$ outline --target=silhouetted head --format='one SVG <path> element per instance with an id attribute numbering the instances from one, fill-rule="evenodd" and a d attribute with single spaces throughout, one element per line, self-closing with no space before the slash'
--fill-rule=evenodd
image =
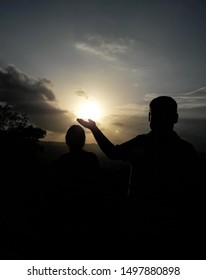
<path id="1" fill-rule="evenodd" d="M 70 150 L 74 151 L 81 150 L 83 147 L 85 143 L 85 133 L 82 127 L 78 125 L 72 125 L 67 131 L 65 138 L 66 142 L 70 149 Z"/>
<path id="2" fill-rule="evenodd" d="M 150 103 L 150 110 L 149 114 L 150 128 L 154 131 L 162 134 L 163 133 L 171 132 L 173 130 L 174 124 L 178 122 L 177 105 L 176 101 L 171 97 L 167 96 L 160 96 L 158 97 L 153 99 Z"/>

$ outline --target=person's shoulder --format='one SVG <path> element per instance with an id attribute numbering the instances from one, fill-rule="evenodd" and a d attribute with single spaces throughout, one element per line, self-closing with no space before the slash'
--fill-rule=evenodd
<path id="1" fill-rule="evenodd" d="M 138 141 L 143 140 L 145 140 L 149 138 L 151 134 L 150 132 L 145 134 L 140 134 L 135 137 Z"/>
<path id="2" fill-rule="evenodd" d="M 59 160 L 65 160 L 69 158 L 70 157 L 70 153 L 67 153 L 60 155 L 58 159 Z"/>
<path id="3" fill-rule="evenodd" d="M 94 168 L 99 168 L 100 164 L 99 165 L 99 160 L 96 154 L 92 152 L 82 150 L 82 160 L 87 166 L 88 169 L 90 165 L 90 167 L 92 166 Z"/>
<path id="4" fill-rule="evenodd" d="M 180 149 L 186 153 L 193 154 L 195 156 L 197 156 L 197 152 L 195 148 L 191 143 L 186 140 L 181 138 L 182 137 L 178 137 L 178 142 Z"/>
<path id="5" fill-rule="evenodd" d="M 70 153 L 66 153 L 61 155 L 55 160 L 55 164 L 61 164 L 67 162 L 70 158 Z"/>
<path id="6" fill-rule="evenodd" d="M 121 144 L 117 145 L 116 144 L 116 148 L 118 151 L 121 150 L 129 149 L 133 147 L 138 145 L 145 144 L 145 143 L 147 140 L 147 134 L 140 134 L 131 139 Z"/>
<path id="7" fill-rule="evenodd" d="M 174 142 L 175 141 L 179 145 L 186 148 L 191 149 L 195 149 L 193 145 L 188 141 L 184 139 L 174 131 L 173 132 L 172 138 Z"/>
<path id="8" fill-rule="evenodd" d="M 146 134 L 140 134 L 135 137 L 135 141 L 141 144 L 148 143 L 146 142 L 150 141 L 151 137 L 151 133 L 150 132 Z"/>
<path id="9" fill-rule="evenodd" d="M 150 133 L 146 133 L 148 134 L 139 134 L 132 139 L 133 141 L 138 142 L 143 142 L 147 140 L 150 136 Z"/>
<path id="10" fill-rule="evenodd" d="M 88 151 L 82 150 L 82 154 L 86 157 L 91 158 L 97 158 L 97 155 L 95 153 Z"/>
<path id="11" fill-rule="evenodd" d="M 68 157 L 69 159 L 69 153 L 67 153 L 60 155 L 60 156 L 52 161 L 52 170 L 55 171 L 55 170 L 58 171 L 65 167 L 68 163 L 69 162 Z"/>
<path id="12" fill-rule="evenodd" d="M 180 137 L 181 145 L 190 150 L 196 151 L 194 146 L 189 142 L 184 139 L 181 139 Z"/>

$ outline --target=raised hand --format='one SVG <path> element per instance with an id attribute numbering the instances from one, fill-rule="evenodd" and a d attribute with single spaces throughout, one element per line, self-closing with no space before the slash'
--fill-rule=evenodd
<path id="1" fill-rule="evenodd" d="M 93 120 L 89 119 L 87 120 L 89 121 L 82 120 L 84 119 L 77 118 L 77 120 L 80 124 L 86 128 L 90 129 L 91 130 L 95 128 L 96 126 L 96 124 Z"/>

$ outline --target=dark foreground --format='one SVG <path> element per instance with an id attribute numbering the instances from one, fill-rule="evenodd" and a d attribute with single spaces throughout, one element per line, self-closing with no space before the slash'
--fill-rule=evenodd
<path id="1" fill-rule="evenodd" d="M 130 222 L 127 215 L 127 190 L 128 186 L 129 166 L 118 162 L 111 162 L 101 159 L 102 173 L 96 188 L 88 191 L 81 188 L 77 189 L 67 182 L 60 181 L 54 182 L 51 177 L 49 161 L 38 159 L 30 169 L 25 166 L 19 166 L 14 170 L 2 173 L 1 178 L 1 203 L 0 240 L 1 246 L 0 259 L 54 259 L 58 260 L 65 259 L 206 259 L 205 222 L 205 167 L 205 158 L 202 154 L 199 162 L 197 183 L 190 197 L 190 208 L 185 211 L 185 218 L 188 222 L 188 230 L 185 235 L 174 238 L 145 236 L 140 238 L 130 234 L 128 230 Z M 140 213 L 137 213 L 136 218 L 132 223 L 138 223 Z"/>

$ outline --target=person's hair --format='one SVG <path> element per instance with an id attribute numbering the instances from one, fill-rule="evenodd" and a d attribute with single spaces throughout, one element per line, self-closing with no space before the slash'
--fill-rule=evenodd
<path id="1" fill-rule="evenodd" d="M 149 104 L 151 110 L 156 112 L 156 111 L 161 113 L 162 112 L 166 112 L 168 114 L 176 114 L 177 112 L 177 103 L 172 97 L 168 96 L 160 96 L 155 98 L 150 102 L 150 106 Z"/>
<path id="2" fill-rule="evenodd" d="M 69 147 L 71 149 L 82 149 L 85 143 L 85 132 L 81 126 L 77 125 L 72 125 L 67 131 L 65 138 L 66 143 Z"/>

